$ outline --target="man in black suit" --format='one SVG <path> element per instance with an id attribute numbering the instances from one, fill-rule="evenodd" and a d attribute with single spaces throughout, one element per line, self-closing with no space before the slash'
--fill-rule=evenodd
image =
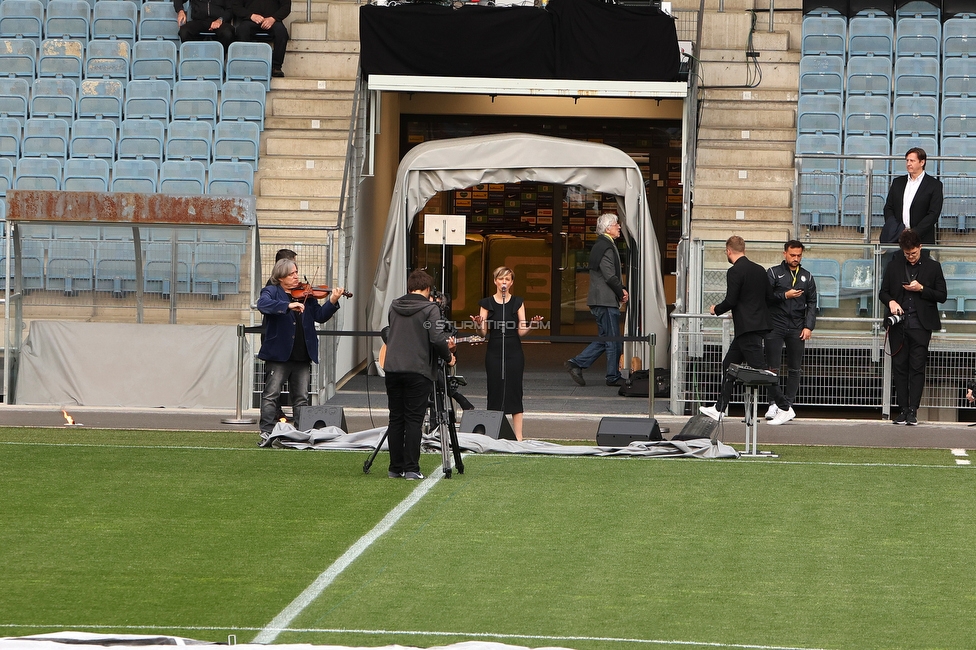
<path id="1" fill-rule="evenodd" d="M 887 335 L 892 363 L 892 378 L 901 414 L 894 419 L 895 424 L 916 425 L 918 408 L 924 386 L 928 349 L 932 331 L 942 328 L 937 304 L 947 299 L 947 287 L 941 265 L 928 255 L 922 255 L 922 243 L 918 234 L 913 229 L 906 229 L 899 236 L 900 251 L 896 252 L 885 269 L 878 299 L 885 305 L 887 326 L 889 316 L 901 317 L 900 322 L 889 326 Z"/>
<path id="2" fill-rule="evenodd" d="M 906 154 L 906 168 L 909 175 L 896 177 L 890 187 L 884 209 L 885 224 L 880 237 L 881 243 L 894 243 L 898 241 L 898 235 L 905 229 L 910 228 L 916 231 L 921 242 L 925 244 L 935 244 L 936 227 L 941 213 L 943 202 L 943 186 L 941 181 L 925 173 L 926 154 L 923 149 L 917 147 L 909 150 Z"/>
<path id="3" fill-rule="evenodd" d="M 727 240 L 726 249 L 727 259 L 732 266 L 727 272 L 727 292 L 723 301 L 710 307 L 710 314 L 720 315 L 731 310 L 735 334 L 722 363 L 723 378 L 721 396 L 714 406 L 701 406 L 699 411 L 715 420 L 721 420 L 731 398 L 734 381 L 728 374 L 729 364 L 743 362 L 757 369 L 766 369 L 766 363 L 763 344 L 765 334 L 771 330 L 771 322 L 767 306 L 774 296 L 764 268 L 745 257 L 745 242 L 740 236 L 732 236 Z"/>

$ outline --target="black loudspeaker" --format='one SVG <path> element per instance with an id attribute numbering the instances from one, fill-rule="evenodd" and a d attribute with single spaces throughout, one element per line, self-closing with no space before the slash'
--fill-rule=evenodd
<path id="1" fill-rule="evenodd" d="M 625 447 L 634 441 L 659 441 L 663 440 L 658 422 L 655 418 L 639 417 L 603 417 L 600 422 L 596 436 L 596 442 L 598 446 L 611 447 Z"/>
<path id="2" fill-rule="evenodd" d="M 516 440 L 516 436 L 508 419 L 502 411 L 474 410 L 466 410 L 463 414 L 460 426 L 458 430 L 465 433 L 479 433 L 497 439 Z"/>
<path id="3" fill-rule="evenodd" d="M 335 426 L 339 428 L 344 432 L 348 432 L 348 428 L 342 407 L 326 405 L 307 405 L 297 409 L 296 428 L 301 431 L 307 431 L 312 429 L 323 428 L 329 426 Z"/>
<path id="4" fill-rule="evenodd" d="M 691 417 L 678 434 L 672 437 L 672 440 L 687 441 L 685 440 L 711 439 L 720 423 L 701 413 L 698 413 Z"/>

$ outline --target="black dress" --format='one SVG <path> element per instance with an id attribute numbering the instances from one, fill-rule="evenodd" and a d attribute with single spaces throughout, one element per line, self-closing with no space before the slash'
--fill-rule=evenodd
<path id="1" fill-rule="evenodd" d="M 488 328 L 487 346 L 485 360 L 487 379 L 487 410 L 501 410 L 508 414 L 522 413 L 524 357 L 518 332 L 518 313 L 524 303 L 520 297 L 513 296 L 503 305 L 499 303 L 492 296 L 479 301 L 479 306 L 487 310 L 486 320 Z"/>

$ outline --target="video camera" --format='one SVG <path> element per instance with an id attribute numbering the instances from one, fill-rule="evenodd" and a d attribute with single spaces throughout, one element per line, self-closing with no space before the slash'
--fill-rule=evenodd
<path id="1" fill-rule="evenodd" d="M 438 306 L 440 313 L 441 320 L 444 325 L 444 331 L 451 337 L 456 336 L 458 331 L 452 320 L 449 318 L 450 314 L 450 308 L 451 300 L 450 295 L 432 288 L 430 294 L 431 301 Z"/>
<path id="2" fill-rule="evenodd" d="M 902 322 L 905 318 L 905 314 L 894 314 L 884 319 L 884 325 L 886 329 L 891 327 Z"/>

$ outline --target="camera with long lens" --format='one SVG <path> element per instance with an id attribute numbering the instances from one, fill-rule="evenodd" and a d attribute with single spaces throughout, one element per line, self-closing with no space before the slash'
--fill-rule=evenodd
<path id="1" fill-rule="evenodd" d="M 893 314 L 886 318 L 884 322 L 885 328 L 889 328 L 904 321 L 905 317 L 904 314 Z"/>

